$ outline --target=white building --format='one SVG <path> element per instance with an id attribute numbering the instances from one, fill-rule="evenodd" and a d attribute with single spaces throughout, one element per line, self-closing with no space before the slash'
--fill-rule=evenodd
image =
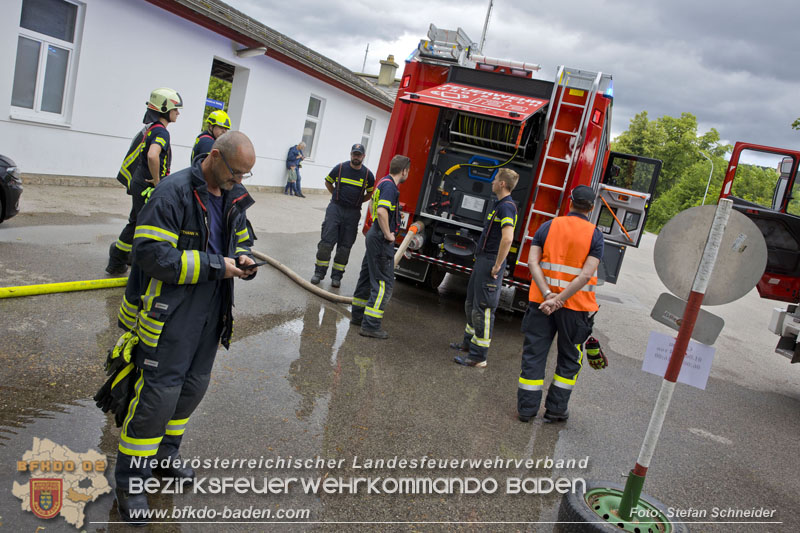
<path id="1" fill-rule="evenodd" d="M 235 128 L 247 133 L 256 146 L 257 160 L 251 185 L 282 186 L 285 182 L 285 159 L 288 148 L 305 138 L 309 144 L 302 172 L 304 188 L 322 188 L 324 176 L 335 163 L 348 159 L 351 144 L 362 141 L 367 147 L 366 165 L 376 171 L 393 101 L 387 94 L 345 68 L 217 0 L 4 0 L 0 31 L 0 71 L 7 73 L 0 85 L 0 109 L 7 104 L 8 113 L 0 113 L 0 153 L 12 157 L 26 175 L 114 178 L 131 139 L 141 124 L 150 90 L 164 85 L 180 92 L 185 105 L 177 122 L 169 126 L 173 150 L 173 171 L 188 166 L 192 146 L 201 125 L 212 67 L 231 76 L 232 87 L 228 110 Z"/>

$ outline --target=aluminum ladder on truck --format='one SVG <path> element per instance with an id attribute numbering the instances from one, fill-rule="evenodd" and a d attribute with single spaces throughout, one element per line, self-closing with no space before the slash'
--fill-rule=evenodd
<path id="1" fill-rule="evenodd" d="M 550 101 L 554 104 L 548 107 L 545 124 L 551 125 L 543 161 L 536 179 L 533 199 L 527 218 L 521 246 L 523 247 L 534 238 L 529 233 L 532 221 L 543 219 L 542 223 L 552 219 L 559 215 L 567 185 L 576 157 L 579 151 L 588 126 L 589 117 L 603 76 L 602 72 L 593 72 L 567 68 L 560 66 L 556 75 L 557 82 L 554 86 Z M 581 113 L 577 129 L 573 132 L 564 125 L 566 115 L 561 112 L 566 108 L 580 109 Z M 557 136 L 564 137 L 572 151 L 566 157 L 555 155 Z M 587 93 L 583 103 L 565 101 L 565 95 L 576 91 L 583 91 Z M 551 200 L 555 192 L 559 193 L 558 200 L 555 204 L 549 203 L 539 194 L 542 189 L 554 192 L 549 195 Z M 527 264 L 527 255 L 523 261 L 521 252 L 517 258 L 516 264 Z M 547 183 L 543 178 L 548 178 L 556 183 Z M 555 205 L 555 211 L 547 210 L 551 205 Z"/>

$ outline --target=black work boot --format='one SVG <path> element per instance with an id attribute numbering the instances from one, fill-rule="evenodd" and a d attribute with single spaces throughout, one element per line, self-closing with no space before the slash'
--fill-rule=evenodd
<path id="1" fill-rule="evenodd" d="M 339 288 L 341 285 L 341 279 L 339 278 L 331 278 L 331 286 L 335 288 Z"/>
<path id="2" fill-rule="evenodd" d="M 182 466 L 183 461 L 179 455 L 169 459 L 169 466 L 165 468 L 162 467 L 161 462 L 164 459 L 158 459 L 158 466 L 152 468 L 152 473 L 161 477 L 167 477 L 187 479 L 195 479 L 195 471 L 191 468 L 187 466 Z"/>
<path id="3" fill-rule="evenodd" d="M 117 502 L 118 511 L 123 521 L 134 526 L 143 526 L 149 523 L 149 517 L 144 516 L 149 509 L 146 494 L 131 494 L 118 487 L 115 491 L 115 498 Z M 136 515 L 131 517 L 131 511 Z"/>
<path id="4" fill-rule="evenodd" d="M 129 254 L 123 252 L 116 247 L 116 243 L 112 243 L 109 249 L 109 258 L 107 266 L 104 271 L 111 275 L 122 275 L 126 273 L 128 269 L 127 262 Z"/>

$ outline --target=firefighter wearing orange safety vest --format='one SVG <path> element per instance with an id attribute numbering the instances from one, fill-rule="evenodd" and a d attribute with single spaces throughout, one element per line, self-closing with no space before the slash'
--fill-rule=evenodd
<path id="1" fill-rule="evenodd" d="M 536 232 L 532 241 L 528 264 L 532 277 L 528 308 L 521 324 L 524 337 L 521 370 L 518 386 L 518 419 L 525 423 L 536 415 L 540 407 L 547 355 L 557 333 L 558 358 L 554 376 L 546 397 L 544 420 L 552 422 L 566 421 L 568 417 L 568 401 L 582 367 L 586 341 L 591 333 L 590 313 L 598 311 L 595 295 L 597 282 L 596 271 L 603 254 L 603 235 L 587 217 L 594 205 L 595 193 L 590 187 L 581 185 L 572 189 L 570 213 L 544 223 Z M 589 358 L 593 368 L 603 368 L 608 363 L 600 353 Z"/>

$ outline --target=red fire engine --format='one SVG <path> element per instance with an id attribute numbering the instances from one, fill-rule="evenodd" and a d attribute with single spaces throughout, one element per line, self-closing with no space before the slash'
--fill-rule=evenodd
<path id="1" fill-rule="evenodd" d="M 774 308 L 768 329 L 780 336 L 776 352 L 790 358 L 792 363 L 800 362 L 800 347 L 797 343 L 800 330 L 800 313 L 797 308 L 800 301 L 800 182 L 797 178 L 800 165 L 800 152 L 796 151 L 740 142 L 734 145 L 719 198 L 730 198 L 734 203 L 734 208 L 752 219 L 760 229 L 766 241 L 768 254 L 765 272 L 757 285 L 757 290 L 762 298 L 791 303 L 786 309 Z M 736 177 L 745 165 L 748 153 L 755 153 L 761 158 L 760 167 L 766 159 L 778 160 L 775 185 L 771 205 L 765 206 L 738 197 L 742 192 L 737 186 Z"/>
<path id="2" fill-rule="evenodd" d="M 512 196 L 518 207 L 519 217 L 504 279 L 503 308 L 525 310 L 531 274 L 526 266 L 531 238 L 542 223 L 568 211 L 569 191 L 577 185 L 590 185 L 598 195 L 592 219 L 606 236 L 606 249 L 598 277 L 612 283 L 617 279 L 626 247 L 639 245 L 651 197 L 662 165 L 660 161 L 609 151 L 610 125 L 613 96 L 612 75 L 559 66 L 554 82 L 533 77 L 538 65 L 474 55 L 476 45 L 461 31 L 441 30 L 431 24 L 428 36 L 407 60 L 388 128 L 377 176 L 387 175 L 390 159 L 397 153 L 411 157 L 411 173 L 400 192 L 404 231 L 415 221 L 424 222 L 424 229 L 413 236 L 406 256 L 396 268 L 396 274 L 436 288 L 447 272 L 469 273 L 485 218 L 494 204 L 490 183 L 499 168 L 508 167 L 521 176 Z"/>

